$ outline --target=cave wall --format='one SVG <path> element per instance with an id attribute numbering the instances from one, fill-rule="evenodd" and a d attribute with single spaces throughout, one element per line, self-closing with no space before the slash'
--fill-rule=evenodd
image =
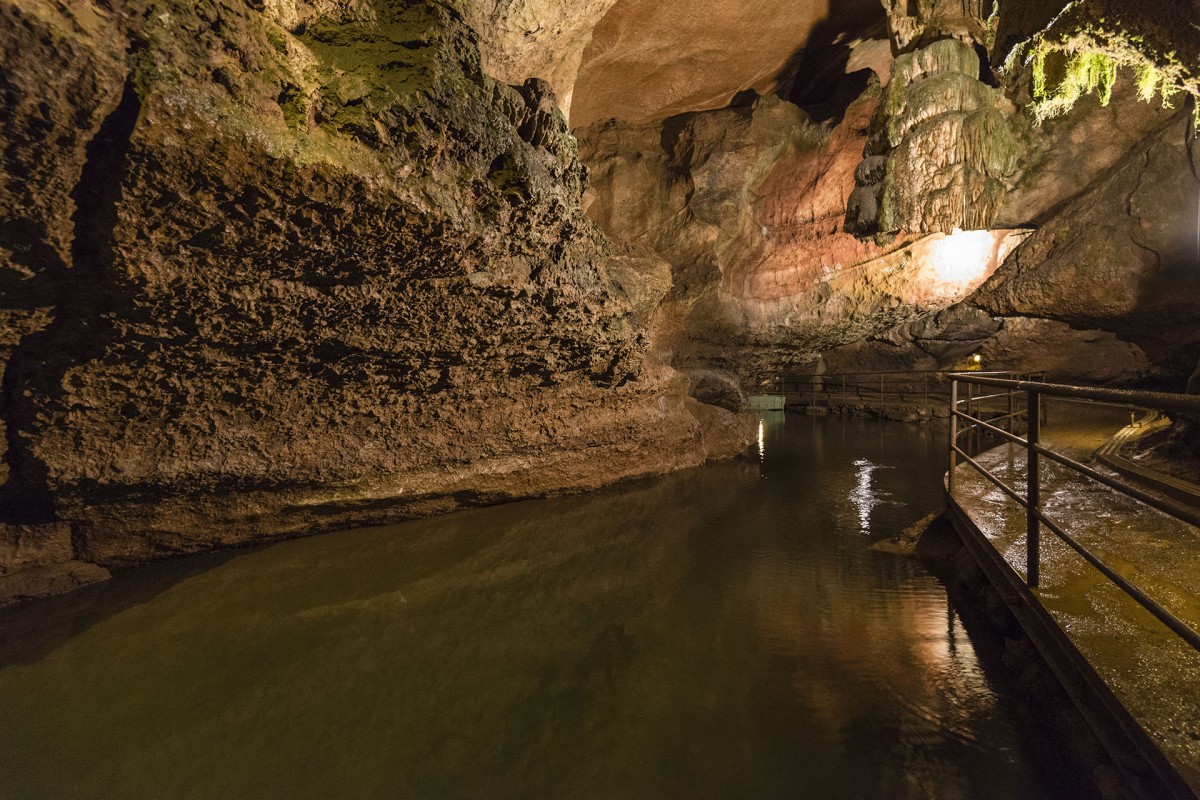
<path id="1" fill-rule="evenodd" d="M 478 37 L 455 8 L 439 2 L 130 1 L 54 5 L 34 0 L 3 0 L 0 188 L 4 458 L 3 519 L 0 528 L 0 598 L 58 590 L 147 559 L 316 530 L 394 520 L 668 471 L 741 450 L 751 433 L 743 420 L 688 399 L 685 379 L 653 357 L 635 296 L 607 272 L 616 255 L 580 208 L 585 174 L 550 85 L 534 79 L 513 88 L 484 74 Z"/>
<path id="2" fill-rule="evenodd" d="M 1001 229 L 988 236 L 979 271 L 960 282 L 947 281 L 936 272 L 931 254 L 945 237 L 900 235 L 885 245 L 863 240 L 842 229 L 876 113 L 887 93 L 876 83 L 848 108 L 837 126 L 815 124 L 796 104 L 768 95 L 749 107 L 694 113 L 643 126 L 612 121 L 577 132 L 592 178 L 586 202 L 589 214 L 615 239 L 643 248 L 670 266 L 673 285 L 655 321 L 663 357 L 691 376 L 698 397 L 736 407 L 743 391 L 782 372 L 811 365 L 820 353 L 877 335 L 959 303 L 985 280 L 1026 233 Z"/>
<path id="3" fill-rule="evenodd" d="M 813 69 L 818 61 L 842 49 L 848 54 L 850 43 L 874 34 L 885 23 L 879 0 L 760 0 L 751 7 L 736 0 L 618 0 L 594 29 L 579 72 L 571 118 L 572 126 L 585 127 L 611 119 L 633 124 L 657 122 L 680 113 L 725 108 L 738 94 L 773 94 L 800 69 Z"/>
<path id="4" fill-rule="evenodd" d="M 554 90 L 560 109 L 570 118 L 575 88 L 585 53 L 592 41 L 595 30 L 615 4 L 616 0 L 482 0 L 456 0 L 466 21 L 479 34 L 483 69 L 490 76 L 507 84 L 521 84 L 532 77 L 546 81 Z"/>
<path id="5" fill-rule="evenodd" d="M 1042 2 L 995 4 L 959 0 L 885 2 L 895 58 L 886 85 L 870 88 L 833 124 L 815 124 L 801 108 L 771 95 L 748 107 L 691 113 L 640 125 L 613 120 L 578 132 L 592 176 L 588 211 L 612 237 L 647 249 L 671 266 L 674 286 L 660 318 L 665 357 L 690 375 L 696 395 L 731 406 L 762 380 L 789 371 L 948 369 L 977 352 L 991 368 L 1044 370 L 1063 380 L 1182 388 L 1197 356 L 1196 185 L 1185 154 L 1186 110 L 1140 99 L 1131 70 L 1123 70 L 1111 98 L 1084 95 L 1066 115 L 1039 122 L 1027 111 L 1033 99 L 1028 66 L 999 75 L 994 68 L 1016 41 L 1026 40 L 1056 17 Z M 932 236 L 957 230 L 994 230 L 999 244 L 983 277 L 931 298 L 921 272 Z M 1147 8 L 1123 10 L 1124 24 L 1137 27 Z"/>
<path id="6" fill-rule="evenodd" d="M 820 369 L 948 369 L 976 352 L 988 368 L 1046 370 L 1058 379 L 1096 383 L 1149 384 L 1182 391 L 1196 353 L 1200 245 L 1197 209 L 1200 192 L 1187 160 L 1188 109 L 1139 94 L 1131 62 L 1144 56 L 1173 64 L 1179 56 L 1165 53 L 1167 43 L 1190 55 L 1199 52 L 1194 35 L 1170 36 L 1162 20 L 1195 3 L 1187 0 L 1157 11 L 1144 4 L 1088 6 L 1062 16 L 1062 4 L 1021 1 L 1005 4 L 990 21 L 975 13 L 976 26 L 955 14 L 954 3 L 930 3 L 927 17 L 906 17 L 894 44 L 922 60 L 937 46 L 958 52 L 968 61 L 965 44 L 972 41 L 983 63 L 980 81 L 990 73 L 1004 99 L 987 127 L 1002 136 L 956 133 L 937 147 L 904 151 L 904 114 L 880 113 L 872 139 L 879 156 L 868 147 L 860 172 L 886 157 L 886 170 L 876 169 L 878 184 L 865 189 L 861 180 L 855 196 L 873 192 L 862 205 L 874 214 L 864 214 L 852 203 L 846 227 L 863 235 L 894 229 L 922 230 L 931 226 L 1028 228 L 1037 230 L 973 297 L 945 313 L 822 355 Z M 1126 50 L 1110 96 L 1086 93 L 1063 115 L 1040 121 L 1029 111 L 1035 103 L 1031 66 L 1009 56 L 1034 34 L 1088 48 L 1112 47 L 1113 42 L 1139 41 L 1145 53 L 1136 57 Z M 892 88 L 909 83 L 917 103 L 918 130 L 941 126 L 971 104 L 916 90 L 930 79 L 923 74 L 912 82 L 901 55 Z M 939 208 L 938 193 L 960 180 L 950 207 L 970 208 L 968 217 Z M 942 151 L 968 166 L 966 183 L 946 167 Z M 997 171 L 984 153 L 998 150 L 1016 158 Z M 935 186 L 912 194 L 919 202 L 899 202 L 912 185 Z"/>
<path id="7" fill-rule="evenodd" d="M 1197 149 L 1186 111 L 1141 102 L 1127 74 L 1106 103 L 1085 95 L 1066 115 L 1035 124 L 1030 69 L 995 70 L 1030 36 L 1076 47 L 1057 2 L 1018 0 L 1005 4 L 960 0 L 769 4 L 771 30 L 748 24 L 742 4 L 677 0 L 199 0 L 0 0 L 0 217 L 0 599 L 59 590 L 150 558 L 571 489 L 678 468 L 737 451 L 750 434 L 743 420 L 693 398 L 739 409 L 747 390 L 786 370 L 945 368 L 978 351 L 991 368 L 1041 368 L 1068 379 L 1181 387 L 1198 359 Z M 1179 55 L 1159 52 L 1172 36 L 1149 4 L 1105 4 L 1119 31 L 1085 29 L 1087 46 L 1109 46 L 1144 28 L 1148 55 L 1186 78 L 1200 48 L 1189 31 Z M 977 229 L 965 272 L 946 258 L 956 228 Z M 1171 14 L 1185 14 L 1199 0 L 1171 0 Z"/>

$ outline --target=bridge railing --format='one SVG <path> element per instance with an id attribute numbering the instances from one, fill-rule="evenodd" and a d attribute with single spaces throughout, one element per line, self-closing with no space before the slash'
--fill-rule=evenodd
<path id="1" fill-rule="evenodd" d="M 889 408 L 902 407 L 932 410 L 945 407 L 950 395 L 953 376 L 960 373 L 949 371 L 867 371 L 859 372 L 816 374 L 794 374 L 778 377 L 764 386 L 764 394 L 784 395 L 790 400 L 807 404 L 812 407 L 850 407 Z M 1010 378 L 1020 380 L 1038 380 L 1044 378 L 1044 373 L 987 372 L 978 371 L 969 374 Z"/>
<path id="2" fill-rule="evenodd" d="M 1200 634 L 1098 557 L 1046 513 L 1041 498 L 1041 461 L 1046 459 L 1188 524 L 1200 527 L 1200 510 L 1140 488 L 1045 447 L 1040 438 L 1045 413 L 1029 413 L 1029 409 L 1044 410 L 1046 398 L 1085 401 L 1122 408 L 1193 414 L 1200 414 L 1200 396 L 1081 387 L 1002 378 L 980 374 L 956 373 L 950 378 L 950 467 L 947 485 L 952 496 L 956 488 L 956 468 L 960 459 L 1026 510 L 1026 582 L 1031 589 L 1039 586 L 1041 530 L 1049 531 L 1193 648 L 1200 652 Z M 975 455 L 959 444 L 964 433 L 986 433 L 1026 449 L 1027 463 L 1024 495 L 1017 487 L 1008 485 L 976 460 Z M 1009 410 L 1007 414 L 985 420 L 978 409 L 986 402 Z M 1024 436 L 1019 435 L 1018 420 L 1024 421 Z M 975 393 L 976 388 L 987 390 L 988 394 Z"/>

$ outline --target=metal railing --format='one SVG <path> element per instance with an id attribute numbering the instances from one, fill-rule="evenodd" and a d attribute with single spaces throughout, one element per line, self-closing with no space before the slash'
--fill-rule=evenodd
<path id="1" fill-rule="evenodd" d="M 1046 459 L 1188 524 L 1200 527 L 1200 510 L 1146 491 L 1052 450 L 1040 443 L 1046 398 L 1052 397 L 1134 409 L 1200 414 L 1200 396 L 1079 387 L 958 372 L 951 380 L 951 413 L 949 491 L 952 496 L 956 488 L 956 468 L 960 458 L 1026 510 L 1026 584 L 1036 590 L 1040 580 L 1041 528 L 1046 528 L 1105 577 L 1196 650 L 1200 652 L 1200 634 L 1112 568 L 1044 513 L 1041 497 L 1041 459 Z M 971 430 L 986 433 L 1025 449 L 1027 461 L 1025 495 L 1008 485 L 976 460 L 975 455 L 960 446 L 960 436 Z M 983 401 L 1003 407 L 1008 413 L 985 421 L 977 410 Z M 1004 390 L 983 396 L 973 394 L 973 386 Z M 1017 434 L 1017 420 L 1025 420 L 1025 438 Z M 960 387 L 967 387 L 965 399 Z M 966 402 L 968 411 L 960 410 Z"/>
<path id="2" fill-rule="evenodd" d="M 877 371 L 863 372 L 820 374 L 796 374 L 777 377 L 768 384 L 764 393 L 794 397 L 801 402 L 807 400 L 810 406 L 845 407 L 913 407 L 927 409 L 945 406 L 950 396 L 952 376 L 960 373 L 950 371 Z M 1044 373 L 972 372 L 973 375 L 988 375 L 1028 380 L 1036 380 L 1044 377 Z"/>

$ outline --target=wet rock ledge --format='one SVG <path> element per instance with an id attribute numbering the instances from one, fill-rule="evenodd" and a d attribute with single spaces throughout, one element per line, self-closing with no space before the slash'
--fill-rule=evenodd
<path id="1" fill-rule="evenodd" d="M 354 525 L 391 521 L 674 470 L 739 451 L 751 436 L 744 419 L 687 398 L 687 381 L 652 356 L 644 315 L 647 288 L 625 268 L 620 286 L 608 276 L 609 244 L 579 209 L 585 174 L 548 84 L 503 85 L 482 73 L 476 36 L 451 7 L 435 2 L 267 2 L 251 0 L 80 0 L 70 3 L 0 0 L 0 141 L 0 368 L 3 372 L 0 546 L 0 602 L 61 590 L 105 576 L 107 570 L 176 554 Z"/>

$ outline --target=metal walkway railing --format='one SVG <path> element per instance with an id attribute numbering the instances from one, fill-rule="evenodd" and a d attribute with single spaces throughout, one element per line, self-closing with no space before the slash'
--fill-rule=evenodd
<path id="1" fill-rule="evenodd" d="M 1041 532 L 1043 526 L 1194 649 L 1200 652 L 1200 634 L 1099 558 L 1045 512 L 1041 500 L 1040 460 L 1049 460 L 1186 523 L 1200 527 L 1200 509 L 1146 491 L 1047 448 L 1040 443 L 1046 398 L 1086 401 L 1110 406 L 1200 415 L 1200 396 L 1079 387 L 958 372 L 951 377 L 950 408 L 951 415 L 949 489 L 952 496 L 956 487 L 956 467 L 960 458 L 1026 510 L 1026 584 L 1031 588 L 1038 587 Z M 1027 456 L 1025 495 L 1008 485 L 976 460 L 974 454 L 959 445 L 963 433 L 982 431 L 1024 448 Z M 1008 412 L 986 421 L 978 410 L 984 402 L 1000 406 Z M 989 395 L 974 395 L 974 386 L 1003 390 Z M 1017 420 L 1025 420 L 1025 437 L 1018 435 Z M 1029 409 L 1039 409 L 1039 413 L 1030 414 Z"/>
<path id="2" fill-rule="evenodd" d="M 826 374 L 797 374 L 777 377 L 768 386 L 765 393 L 783 395 L 789 399 L 815 407 L 913 408 L 931 411 L 935 408 L 943 408 L 949 399 L 952 379 L 957 373 L 950 371 L 878 371 Z M 988 375 L 1026 380 L 1035 380 L 1044 377 L 1044 373 L 973 372 L 972 375 Z"/>

